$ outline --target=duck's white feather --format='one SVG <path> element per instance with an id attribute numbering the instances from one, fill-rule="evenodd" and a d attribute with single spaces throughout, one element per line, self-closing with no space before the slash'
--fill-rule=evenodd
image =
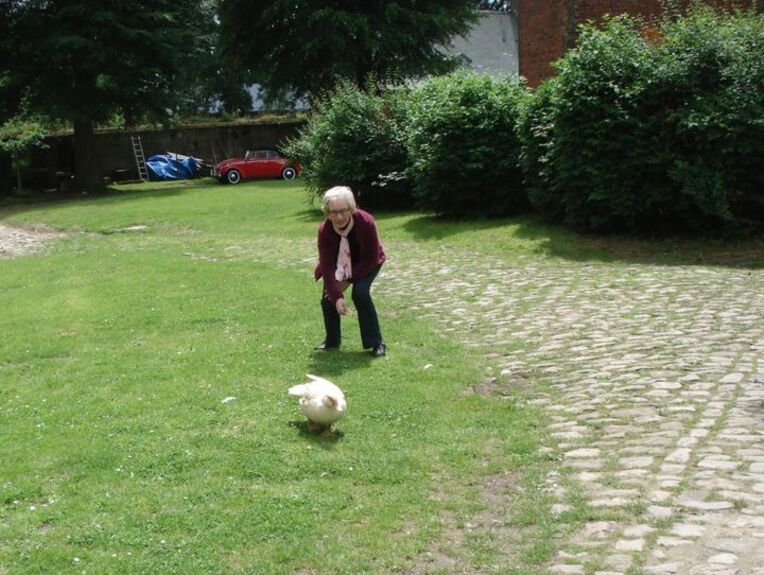
<path id="1" fill-rule="evenodd" d="M 307 377 L 312 381 L 302 384 L 293 386 L 287 390 L 289 394 L 300 398 L 299 403 L 301 410 L 309 420 L 322 425 L 330 425 L 341 418 L 346 410 L 346 400 L 343 391 L 333 383 L 323 378 L 308 374 Z"/>

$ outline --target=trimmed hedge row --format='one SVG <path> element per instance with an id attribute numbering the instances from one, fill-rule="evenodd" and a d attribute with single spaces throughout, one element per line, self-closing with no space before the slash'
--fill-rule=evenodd
<path id="1" fill-rule="evenodd" d="M 314 114 L 298 137 L 289 143 L 285 151 L 304 166 L 303 176 L 311 193 L 317 195 L 329 187 L 340 184 L 349 185 L 366 207 L 413 207 L 454 216 L 484 214 L 486 204 L 490 204 L 492 215 L 507 215 L 528 207 L 528 201 L 523 189 L 519 163 L 520 143 L 515 133 L 520 103 L 527 93 L 521 86 L 508 80 L 457 72 L 447 76 L 430 78 L 413 88 L 389 91 L 381 95 L 366 92 L 346 83 L 318 102 Z"/>
<path id="2" fill-rule="evenodd" d="M 608 19 L 600 29 L 588 24 L 580 29 L 578 45 L 556 63 L 557 75 L 531 92 L 520 83 L 461 72 L 428 79 L 413 87 L 376 95 L 345 84 L 323 99 L 300 135 L 287 150 L 304 165 L 307 185 L 314 195 L 335 184 L 347 184 L 357 191 L 363 205 L 379 207 L 409 206 L 456 217 L 468 215 L 505 216 L 533 209 L 577 227 L 598 231 L 629 230 L 751 231 L 764 227 L 764 16 L 750 11 L 719 15 L 707 8 L 697 8 L 685 17 L 663 23 L 653 42 L 644 38 L 642 21 L 626 17 Z"/>
<path id="3" fill-rule="evenodd" d="M 503 216 L 517 213 L 528 208 L 528 199 L 523 187 L 519 163 L 520 143 L 516 131 L 519 110 L 526 92 L 520 85 L 506 80 L 460 73 L 430 79 L 412 90 L 406 128 L 406 148 L 409 159 L 409 171 L 415 203 L 419 208 L 452 216 L 482 215 Z"/>
<path id="4" fill-rule="evenodd" d="M 601 30 L 588 25 L 581 29 L 578 47 L 556 63 L 558 74 L 537 92 L 524 111 L 519 129 L 524 143 L 523 166 L 532 205 L 575 226 L 595 230 L 653 230 L 657 228 L 703 231 L 711 229 L 733 231 L 764 225 L 764 77 L 764 17 L 748 13 L 720 16 L 708 9 L 696 9 L 690 16 L 663 25 L 661 42 L 648 43 L 640 33 L 640 22 L 626 17 L 609 20 Z"/>
<path id="5" fill-rule="evenodd" d="M 404 92 L 389 92 L 381 96 L 362 91 L 349 83 L 343 83 L 332 93 L 317 102 L 314 106 L 314 113 L 298 136 L 285 147 L 285 152 L 304 166 L 302 174 L 311 193 L 318 196 L 326 189 L 335 185 L 349 185 L 364 206 L 392 208 L 410 204 L 410 194 L 404 172 L 408 163 L 402 125 L 408 108 Z"/>

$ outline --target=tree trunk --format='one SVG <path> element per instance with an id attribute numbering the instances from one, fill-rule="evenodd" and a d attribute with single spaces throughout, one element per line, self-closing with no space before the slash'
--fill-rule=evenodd
<path id="1" fill-rule="evenodd" d="M 94 135 L 94 122 L 91 115 L 83 112 L 74 122 L 74 185 L 80 190 L 85 192 L 101 190 L 104 186 L 99 173 L 99 165 Z"/>
<path id="2" fill-rule="evenodd" d="M 20 194 L 22 191 L 22 184 L 21 167 L 18 162 L 17 158 L 13 158 L 12 163 L 15 167 L 17 183 L 16 193 Z"/>

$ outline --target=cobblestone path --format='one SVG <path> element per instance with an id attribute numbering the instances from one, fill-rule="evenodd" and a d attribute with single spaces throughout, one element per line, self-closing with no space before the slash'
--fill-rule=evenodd
<path id="1" fill-rule="evenodd" d="M 552 573 L 597 573 L 601 575 L 632 572 L 702 575 L 764 575 L 764 275 L 762 271 L 718 267 L 583 263 L 547 260 L 512 268 L 468 253 L 399 245 L 376 289 L 379 294 L 407 294 L 416 313 L 433 319 L 457 340 L 485 355 L 500 383 L 528 373 L 550 384 L 531 400 L 549 413 L 552 442 L 548 447 L 560 456 L 564 473 L 574 478 L 585 494 L 589 505 L 621 519 L 590 522 L 563 544 L 549 568 Z M 565 513 L 569 494 L 555 472 L 547 479 L 558 500 L 554 512 Z"/>

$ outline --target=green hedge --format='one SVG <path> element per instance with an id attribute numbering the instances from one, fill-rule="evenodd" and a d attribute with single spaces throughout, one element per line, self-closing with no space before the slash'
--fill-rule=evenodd
<path id="1" fill-rule="evenodd" d="M 643 80 L 654 70 L 655 61 L 638 32 L 626 18 L 610 21 L 604 32 L 588 26 L 581 31 L 579 48 L 570 53 L 558 63 L 558 76 L 540 89 L 529 114 L 524 114 L 522 132 L 527 147 L 537 146 L 542 149 L 528 150 L 523 156 L 545 161 L 527 177 L 535 183 L 529 194 L 534 205 L 547 212 L 562 215 L 568 223 L 596 229 L 619 226 L 634 227 L 653 213 L 663 211 L 667 192 L 658 185 L 663 167 L 655 163 L 654 150 L 656 146 L 653 111 L 650 105 L 650 83 Z M 536 181 L 542 166 L 545 170 L 545 182 Z"/>
<path id="2" fill-rule="evenodd" d="M 527 93 L 522 85 L 508 80 L 458 72 L 447 76 L 430 78 L 414 88 L 411 95 L 407 131 L 407 148 L 409 156 L 409 173 L 417 206 L 425 210 L 458 217 L 471 215 L 502 216 L 518 213 L 527 207 L 528 201 L 524 191 L 518 162 L 520 143 L 516 133 L 516 125 L 520 107 Z"/>
<path id="3" fill-rule="evenodd" d="M 663 23 L 661 40 L 653 44 L 644 41 L 639 21 L 623 17 L 609 20 L 601 30 L 589 25 L 581 29 L 578 46 L 557 63 L 558 74 L 540 87 L 521 115 L 519 129 L 524 145 L 521 161 L 532 204 L 572 225 L 595 230 L 733 230 L 756 228 L 764 224 L 762 165 L 764 161 L 764 17 L 748 12 L 722 16 L 702 7 L 677 21 Z"/>
<path id="4" fill-rule="evenodd" d="M 741 12 L 721 19 L 709 10 L 698 10 L 692 17 L 680 20 L 667 26 L 665 43 L 658 48 L 661 61 L 659 81 L 667 88 L 664 129 L 671 152 L 670 178 L 679 190 L 681 202 L 698 215 L 692 222 L 700 225 L 721 224 L 728 227 L 757 226 L 764 224 L 764 15 Z"/>
<path id="5" fill-rule="evenodd" d="M 304 169 L 302 175 L 311 194 L 317 197 L 334 184 L 351 186 L 363 207 L 394 207 L 411 204 L 405 173 L 407 160 L 401 123 L 406 108 L 405 93 L 393 91 L 381 96 L 361 90 L 346 82 L 319 101 L 304 128 L 285 148 L 286 153 L 301 163 Z"/>

